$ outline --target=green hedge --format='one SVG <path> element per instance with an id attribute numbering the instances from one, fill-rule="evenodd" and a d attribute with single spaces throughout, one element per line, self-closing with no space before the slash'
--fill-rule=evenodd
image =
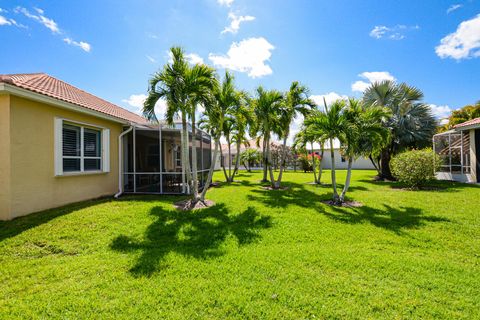
<path id="1" fill-rule="evenodd" d="M 439 164 L 438 156 L 434 153 L 432 149 L 425 149 L 421 150 L 415 150 L 407 151 L 397 155 L 391 160 L 390 165 L 392 173 L 400 182 L 405 183 L 408 187 L 417 188 L 423 185 L 427 182 L 435 179 L 435 172 Z"/>

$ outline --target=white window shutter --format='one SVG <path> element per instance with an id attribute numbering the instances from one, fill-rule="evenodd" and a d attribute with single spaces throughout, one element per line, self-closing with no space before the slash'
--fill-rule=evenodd
<path id="1" fill-rule="evenodd" d="M 102 132 L 102 160 L 103 158 L 102 171 L 105 172 L 110 172 L 110 130 L 108 129 L 103 129 Z"/>
<path id="2" fill-rule="evenodd" d="M 63 144 L 63 119 L 59 118 L 55 118 L 54 121 L 54 171 L 56 176 L 59 176 L 63 174 L 62 149 L 63 150 L 62 146 Z"/>

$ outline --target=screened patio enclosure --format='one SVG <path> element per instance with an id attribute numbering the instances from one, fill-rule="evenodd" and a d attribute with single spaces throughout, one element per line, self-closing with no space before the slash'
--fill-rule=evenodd
<path id="1" fill-rule="evenodd" d="M 181 123 L 170 126 L 161 124 L 157 126 L 136 126 L 122 138 L 122 149 L 123 157 L 122 165 L 123 171 L 121 176 L 124 193 L 161 194 L 180 194 L 189 193 L 189 189 L 186 184 L 185 169 L 182 162 L 181 149 Z M 189 133 L 188 142 L 190 154 L 189 163 L 191 169 L 192 161 L 192 144 L 196 145 L 197 164 L 199 189 L 202 188 L 207 178 L 212 159 L 211 150 L 211 137 L 203 131 L 197 129 L 196 138 L 192 136 L 191 127 L 189 126 Z"/>
<path id="2" fill-rule="evenodd" d="M 471 144 L 471 139 L 469 131 L 459 131 L 452 130 L 435 135 L 433 139 L 434 150 L 440 160 L 440 166 L 436 173 L 439 179 L 460 181 L 465 182 L 471 182 L 472 179 L 471 174 L 472 170 L 471 161 L 472 157 Z"/>

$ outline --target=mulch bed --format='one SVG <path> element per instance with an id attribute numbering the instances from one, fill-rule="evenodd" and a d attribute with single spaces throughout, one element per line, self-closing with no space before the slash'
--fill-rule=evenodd
<path id="1" fill-rule="evenodd" d="M 194 204 L 192 200 L 188 199 L 189 200 L 185 200 L 177 202 L 173 204 L 176 209 L 181 211 L 196 210 L 203 209 L 214 206 L 215 204 L 214 202 L 210 200 L 206 200 L 203 202 L 200 201 Z"/>
<path id="2" fill-rule="evenodd" d="M 364 205 L 362 203 L 355 201 L 345 201 L 341 204 L 334 204 L 332 200 L 325 200 L 320 202 L 322 202 L 322 203 L 333 206 L 340 207 L 348 207 L 352 208 L 361 207 Z"/>

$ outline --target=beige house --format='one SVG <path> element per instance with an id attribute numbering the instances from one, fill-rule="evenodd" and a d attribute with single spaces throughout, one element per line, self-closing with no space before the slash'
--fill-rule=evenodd
<path id="1" fill-rule="evenodd" d="M 457 125 L 451 130 L 435 135 L 433 139 L 434 150 L 440 158 L 441 162 L 440 168 L 436 173 L 437 178 L 443 180 L 450 180 L 462 182 L 480 183 L 480 117 Z"/>
<path id="2" fill-rule="evenodd" d="M 43 73 L 35 74 L 0 75 L 0 220 L 8 220 L 34 212 L 75 202 L 124 192 L 141 193 L 185 193 L 184 172 L 179 156 L 180 131 L 178 126 L 152 125 L 142 117 Z M 195 140 L 200 150 L 200 180 L 205 175 L 202 164 L 210 160 L 210 137 L 200 131 Z"/>

